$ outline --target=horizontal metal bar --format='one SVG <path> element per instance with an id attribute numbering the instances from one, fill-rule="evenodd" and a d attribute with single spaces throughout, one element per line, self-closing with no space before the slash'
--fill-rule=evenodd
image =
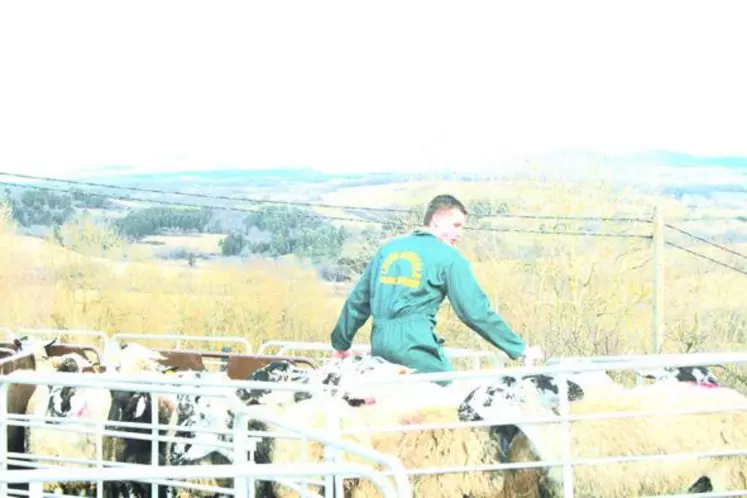
<path id="1" fill-rule="evenodd" d="M 703 451 L 654 454 L 605 457 L 595 457 L 560 459 L 552 459 L 511 463 L 482 464 L 446 467 L 435 467 L 405 470 L 406 475 L 428 475 L 451 474 L 493 471 L 558 467 L 568 465 L 577 466 L 581 465 L 589 466 L 618 463 L 645 462 L 659 460 L 681 460 L 715 458 L 732 457 L 738 457 L 747 455 L 747 448 L 737 450 Z M 392 471 L 381 471 L 385 475 L 392 475 Z"/>
<path id="2" fill-rule="evenodd" d="M 329 343 L 321 342 L 288 341 L 276 340 L 271 340 L 263 342 L 258 349 L 258 354 L 264 354 L 267 348 L 273 346 L 281 348 L 278 354 L 283 354 L 289 350 L 328 351 L 334 350 Z M 504 359 L 509 357 L 499 351 L 494 352 L 490 351 L 470 350 L 472 349 L 447 347 L 443 349 L 449 357 L 460 358 L 480 357 Z M 360 344 L 351 346 L 350 351 L 357 352 L 370 352 L 370 345 Z"/>
<path id="3" fill-rule="evenodd" d="M 730 491 L 718 491 L 702 493 L 692 493 L 668 495 L 659 495 L 645 496 L 640 498 L 711 498 L 742 497 L 747 496 L 747 488 L 742 488 L 742 489 Z"/>
<path id="4" fill-rule="evenodd" d="M 5 383 L 14 384 L 68 386 L 98 388 L 127 391 L 173 394 L 191 394 L 204 396 L 213 391 L 215 396 L 221 396 L 225 393 L 241 388 L 252 389 L 267 389 L 283 391 L 293 391 L 308 392 L 323 395 L 329 390 L 327 386 L 294 382 L 277 382 L 253 380 L 213 379 L 180 378 L 175 376 L 165 376 L 160 374 L 124 375 L 78 373 L 17 370 L 4 378 Z M 169 390 L 168 385 L 178 389 Z M 188 389 L 188 387 L 194 387 L 199 389 Z"/>
<path id="5" fill-rule="evenodd" d="M 436 373 L 414 373 L 394 378 L 370 376 L 361 376 L 353 380 L 341 381 L 340 388 L 360 387 L 367 385 L 398 383 L 396 384 L 424 382 L 472 380 L 486 378 L 495 378 L 503 376 L 552 375 L 570 374 L 608 370 L 634 370 L 661 367 L 709 366 L 717 364 L 742 364 L 747 363 L 747 353 L 694 353 L 679 355 L 662 355 L 656 358 L 649 358 L 644 355 L 634 359 L 612 362 L 603 365 L 598 363 L 568 365 L 562 363 L 546 366 L 520 367 L 465 371 L 440 372 Z"/>
<path id="6" fill-rule="evenodd" d="M 196 477 L 230 478 L 247 477 L 257 480 L 280 478 L 303 478 L 321 475 L 332 475 L 343 476 L 347 478 L 360 476 L 379 482 L 383 481 L 370 466 L 350 463 L 333 465 L 323 463 L 302 465 L 264 464 L 251 464 L 215 465 L 194 465 L 159 467 L 150 465 L 122 468 L 48 468 L 41 472 L 30 470 L 8 470 L 0 475 L 0 483 L 24 483 L 45 481 L 58 482 L 132 480 L 168 477 L 176 479 L 192 479 Z"/>
<path id="7" fill-rule="evenodd" d="M 587 414 L 561 415 L 551 415 L 544 417 L 533 417 L 523 414 L 512 417 L 491 418 L 491 419 L 472 422 L 455 422 L 412 424 L 341 430 L 341 434 L 345 435 L 362 434 L 372 434 L 388 432 L 399 432 L 446 429 L 463 429 L 475 427 L 486 427 L 512 425 L 555 424 L 562 422 L 573 422 L 638 418 L 644 418 L 654 416 L 697 415 L 704 414 L 723 413 L 735 411 L 747 411 L 747 399 L 744 404 L 713 408 L 704 408 L 639 411 L 605 412 L 599 412 Z"/>
<path id="8" fill-rule="evenodd" d="M 150 484 L 156 484 L 160 486 L 170 486 L 183 487 L 188 489 L 218 493 L 233 493 L 233 489 L 223 487 L 184 482 L 180 480 L 173 480 L 166 478 L 154 478 L 150 479 L 138 479 L 138 482 L 142 482 Z M 7 463 L 11 465 L 21 466 L 33 468 L 37 472 L 44 470 L 51 469 L 70 468 L 57 465 L 42 465 L 14 459 L 10 459 Z M 151 464 L 138 464 L 110 461 L 103 461 L 102 468 L 109 469 L 130 468 L 138 468 L 151 467 Z M 74 482 L 92 482 L 96 479 L 90 479 L 80 478 Z M 84 459 L 76 459 L 68 463 L 89 463 Z M 38 455 L 39 460 L 50 459 L 54 460 L 54 458 Z M 55 497 L 60 495 L 49 494 Z"/>
<path id="9" fill-rule="evenodd" d="M 130 333 L 113 333 L 111 339 L 133 339 L 138 340 L 142 339 L 151 340 L 173 340 L 179 342 L 205 342 L 209 343 L 228 342 L 240 343 L 244 346 L 247 353 L 251 353 L 252 347 L 249 341 L 245 338 L 237 336 L 205 336 L 174 334 L 152 334 Z"/>

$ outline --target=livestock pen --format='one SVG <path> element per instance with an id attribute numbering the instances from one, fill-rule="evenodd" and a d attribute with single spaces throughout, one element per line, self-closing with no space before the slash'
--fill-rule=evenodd
<path id="1" fill-rule="evenodd" d="M 747 363 L 747 354 L 701 354 L 635 356 L 620 358 L 597 358 L 587 364 L 567 364 L 554 358 L 553 365 L 528 368 L 478 368 L 477 360 L 487 359 L 489 367 L 502 360 L 480 352 L 452 351 L 456 355 L 476 360 L 474 368 L 446 374 L 412 374 L 389 378 L 368 377 L 342 381 L 332 393 L 328 386 L 286 382 L 269 382 L 235 379 L 194 379 L 163 376 L 105 376 L 77 373 L 13 372 L 0 386 L 0 489 L 2 496 L 42 496 L 42 482 L 96 481 L 96 496 L 104 496 L 104 483 L 118 481 L 148 483 L 153 497 L 158 489 L 175 486 L 220 496 L 282 496 L 258 494 L 256 483 L 261 480 L 278 482 L 298 495 L 320 496 L 304 490 L 323 485 L 323 496 L 427 497 L 423 490 L 442 486 L 441 496 L 457 496 L 446 491 L 470 487 L 468 496 L 541 496 L 538 487 L 545 486 L 552 496 L 589 496 L 589 468 L 599 468 L 598 493 L 590 496 L 690 496 L 706 478 L 713 491 L 699 496 L 739 496 L 747 485 L 728 484 L 731 490 L 715 489 L 714 483 L 728 459 L 715 466 L 707 459 L 743 456 L 747 450 L 747 441 L 730 440 L 721 449 L 676 450 L 640 455 L 628 450 L 619 455 L 583 456 L 572 443 L 584 440 L 584 422 L 618 420 L 632 418 L 680 417 L 716 415 L 747 408 L 740 392 L 719 402 L 714 389 L 670 385 L 679 395 L 688 394 L 711 405 L 658 407 L 623 411 L 573 412 L 581 403 L 569 399 L 569 380 L 580 373 L 644 371 L 664 367 L 688 367 Z M 192 440 L 214 434 L 208 445 L 232 455 L 230 464 L 163 465 L 158 462 L 158 445 L 151 445 L 151 465 L 136 465 L 106 460 L 100 450 L 93 459 L 79 460 L 7 452 L 6 426 L 38 427 L 52 421 L 56 430 L 96 434 L 97 449 L 103 447 L 106 436 L 176 442 L 190 440 L 173 434 L 173 427 L 158 422 L 158 399 L 169 396 L 188 395 L 224 397 L 240 388 L 300 392 L 337 399 L 346 391 L 376 385 L 408 386 L 407 395 L 391 403 L 351 409 L 348 413 L 369 412 L 383 420 L 347 428 L 343 420 L 349 414 L 330 402 L 325 424 L 312 428 L 302 418 L 292 418 L 239 405 L 230 406 L 236 416 L 232 427 L 195 427 Z M 150 393 L 151 422 L 138 422 L 139 428 L 151 431 L 148 435 L 122 431 L 135 426 L 124 422 L 75 420 L 8 413 L 8 390 L 10 385 L 87 387 Z M 528 401 L 499 400 L 499 417 L 474 421 L 438 419 L 428 422 L 428 407 L 442 403 L 443 399 L 426 399 L 424 405 L 396 406 L 419 393 L 432 393 L 433 381 L 450 380 L 456 386 L 469 386 L 469 393 L 487 386 L 508 386 L 500 381 L 507 376 L 517 379 L 542 376 L 552 377 L 557 386 L 558 407 L 545 411 Z M 446 444 L 448 432 L 482 427 L 486 436 L 490 428 L 519 427 L 503 458 L 473 463 L 439 461 L 437 465 L 427 465 L 449 451 L 437 442 Z M 688 470 L 679 479 L 688 484 L 663 493 L 625 493 L 605 486 L 605 466 L 628 466 L 630 480 L 653 478 L 636 474 L 632 464 L 649 464 L 667 459 Z M 324 449 L 322 458 L 290 461 L 254 463 L 261 438 L 297 440 L 317 443 Z M 421 430 L 437 436 L 434 455 L 403 455 L 404 445 L 387 448 L 376 444 L 373 434 L 391 433 L 397 442 Z M 307 358 L 282 355 L 291 351 L 323 351 L 319 344 L 273 342 L 259 347 L 255 367 L 277 359 Z M 183 482 L 201 476 L 230 480 L 231 485 L 208 485 Z M 471 479 L 482 485 L 491 482 L 476 476 L 489 472 L 502 477 L 483 490 L 466 482 Z M 386 416 L 390 408 L 417 415 L 408 421 Z M 6 488 L 8 483 L 30 482 L 29 491 L 15 493 Z M 627 388 L 604 385 L 601 390 L 620 398 Z M 344 488 L 344 482 L 353 481 L 372 483 L 373 491 L 363 489 L 361 485 Z M 281 348 L 276 355 L 264 355 L 271 346 Z M 0 361 L 16 360 L 30 353 L 20 353 Z M 26 467 L 30 470 L 7 470 L 9 464 Z M 594 394 L 593 386 L 584 386 L 588 399 Z M 248 421 L 263 423 L 263 431 L 251 426 Z M 445 476 L 465 476 L 456 484 Z M 737 424 L 741 419 L 729 419 L 727 423 Z M 63 466 L 87 464 L 89 468 Z M 662 397 L 666 388 L 653 393 Z M 416 459 L 424 466 L 409 465 Z M 212 366 L 226 365 L 219 359 Z M 739 425 L 733 433 L 747 429 Z M 171 429 L 172 435 L 159 433 Z"/>

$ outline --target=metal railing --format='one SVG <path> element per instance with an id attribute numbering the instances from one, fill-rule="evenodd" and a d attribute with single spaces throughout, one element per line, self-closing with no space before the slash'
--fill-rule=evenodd
<path id="1" fill-rule="evenodd" d="M 19 338 L 25 336 L 35 336 L 60 339 L 62 336 L 85 337 L 100 341 L 100 346 L 103 347 L 107 339 L 106 333 L 101 331 L 82 329 L 62 329 L 40 328 L 33 328 L 21 327 L 14 329 L 5 329 L 7 337 Z"/>
<path id="2" fill-rule="evenodd" d="M 254 496 L 253 480 L 274 480 L 294 488 L 294 483 L 284 481 L 291 477 L 304 477 L 318 475 L 343 478 L 358 477 L 369 479 L 387 497 L 411 497 L 409 483 L 399 460 L 366 447 L 328 435 L 326 431 L 306 429 L 275 418 L 251 412 L 236 399 L 230 405 L 237 418 L 232 433 L 233 441 L 224 445 L 234 449 L 234 463 L 230 465 L 158 466 L 158 443 L 163 441 L 178 442 L 195 442 L 190 438 L 162 435 L 157 431 L 176 427 L 158 423 L 158 394 L 188 394 L 206 396 L 230 396 L 237 389 L 273 389 L 325 394 L 324 388 L 301 384 L 286 383 L 269 386 L 267 382 L 194 379 L 178 379 L 158 375 L 138 376 L 117 376 L 47 372 L 15 371 L 0 386 L 0 496 L 10 496 L 7 483 L 34 483 L 29 491 L 33 497 L 41 496 L 42 482 L 96 481 L 98 497 L 102 497 L 104 481 L 150 481 L 155 493 L 157 485 L 163 485 L 206 490 L 243 497 Z M 8 413 L 8 391 L 11 384 L 43 386 L 73 386 L 79 388 L 99 388 L 151 393 L 152 423 L 130 423 L 101 420 L 69 419 Z M 257 436 L 248 437 L 248 420 L 258 420 L 296 434 L 305 440 L 318 442 L 326 447 L 349 453 L 385 466 L 396 477 L 393 485 L 383 477 L 383 472 L 364 465 L 341 464 L 331 461 L 327 463 L 275 465 L 248 463 L 247 453 L 256 442 Z M 40 455 L 7 453 L 7 429 L 10 425 L 81 433 L 94 433 L 96 437 L 96 459 L 51 457 Z M 135 466 L 103 461 L 103 436 L 152 440 L 151 465 Z M 234 478 L 233 489 L 183 483 L 177 479 L 199 477 Z M 25 459 L 91 465 L 95 468 L 65 468 L 24 461 Z M 151 434 L 139 434 L 125 431 L 134 427 L 152 429 Z M 8 464 L 37 467 L 33 470 L 7 470 Z M 267 431 L 261 437 L 288 438 L 283 433 Z M 126 428 L 122 430 L 106 430 L 103 425 Z M 219 428 L 208 432 L 226 433 Z M 222 446 L 216 440 L 209 446 Z M 178 427 L 179 432 L 190 428 Z"/>
<path id="3" fill-rule="evenodd" d="M 692 353 L 588 358 L 552 358 L 547 366 L 523 367 L 430 374 L 414 374 L 384 379 L 368 376 L 351 381 L 342 379 L 340 392 L 373 385 L 395 384 L 400 387 L 411 386 L 416 393 L 418 383 L 473 381 L 488 384 L 499 376 L 550 375 L 556 378 L 560 403 L 558 413 L 530 414 L 509 411 L 497 421 L 409 424 L 342 431 L 336 423 L 336 415 L 332 412 L 327 430 L 303 428 L 273 417 L 267 418 L 238 409 L 239 418 L 246 416 L 289 430 L 304 439 L 317 441 L 329 449 L 327 465 L 273 466 L 269 474 L 262 471 L 267 464 L 243 464 L 247 453 L 241 448 L 251 448 L 255 436 L 244 437 L 241 432 L 234 434 L 235 465 L 202 465 L 199 472 L 184 473 L 189 477 L 206 476 L 234 478 L 234 488 L 221 491 L 238 496 L 245 490 L 251 495 L 253 481 L 265 478 L 293 486 L 287 479 L 323 475 L 326 480 L 325 493 L 331 497 L 333 484 L 339 491 L 340 481 L 331 478 L 356 475 L 372 480 L 386 496 L 412 497 L 411 483 L 405 477 L 476 472 L 559 467 L 562 471 L 562 491 L 565 498 L 575 497 L 574 468 L 579 466 L 675 459 L 730 457 L 747 455 L 747 448 L 736 447 L 718 451 L 682 452 L 578 458 L 572 457 L 570 423 L 581 421 L 672 415 L 702 414 L 747 409 L 747 401 L 732 407 L 727 406 L 602 413 L 572 414 L 565 380 L 573 373 L 608 371 L 636 371 L 665 367 L 690 367 L 747 363 L 747 353 Z M 526 462 L 490 462 L 472 465 L 404 469 L 396 457 L 379 453 L 372 448 L 354 445 L 342 438 L 354 434 L 464 428 L 499 425 L 514 425 L 531 435 L 534 426 L 547 423 L 561 425 L 563 441 L 561 454 L 556 458 Z M 256 381 L 217 381 L 176 379 L 158 376 L 148 378 L 116 376 L 106 379 L 90 374 L 48 374 L 40 372 L 15 372 L 11 378 L 2 379 L 15 383 L 98 387 L 152 393 L 152 406 L 157 406 L 157 394 L 192 393 L 217 395 L 240 388 L 303 391 L 323 396 L 326 387 L 287 383 L 272 384 Z M 175 467 L 146 468 L 104 467 L 113 464 L 97 459 L 88 462 L 99 467 L 93 474 L 90 469 L 61 469 L 54 471 L 68 475 L 68 481 L 85 480 L 138 480 L 157 485 L 189 486 L 176 480 Z M 0 483 L 51 480 L 49 470 L 7 471 L 8 457 L 18 458 L 24 455 L 7 455 L 6 425 L 11 424 L 33 424 L 37 418 L 7 415 L 7 382 L 0 385 L 0 462 Z M 343 451 L 352 453 L 385 466 L 389 470 L 378 470 L 334 463 L 335 454 Z M 100 436 L 109 435 L 136 439 L 140 437 L 157 441 L 181 439 L 157 434 L 165 426 L 140 424 L 140 427 L 152 427 L 153 433 L 144 435 L 93 428 Z M 276 345 L 291 350 L 298 344 L 308 347 L 310 343 L 270 341 L 262 346 Z M 700 496 L 735 496 L 747 494 L 736 491 L 697 495 Z M 687 498 L 692 494 L 675 494 L 667 496 Z M 286 437 L 276 433 L 267 433 L 267 437 Z M 322 350 L 329 345 L 311 343 Z M 387 480 L 388 475 L 394 477 L 394 484 Z M 110 426 L 127 424 L 106 422 Z M 79 426 L 69 430 L 83 431 Z M 244 430 L 243 422 L 236 425 Z M 231 467 L 239 469 L 232 474 Z M 154 456 L 158 448 L 154 443 Z M 357 349 L 363 353 L 365 346 Z"/>
<path id="4" fill-rule="evenodd" d="M 632 355 L 606 361 L 598 356 L 596 361 L 570 364 L 562 358 L 554 358 L 555 365 L 476 371 L 418 374 L 401 376 L 395 380 L 370 376 L 350 382 L 342 381 L 339 386 L 342 390 L 393 383 L 414 385 L 424 382 L 484 380 L 487 384 L 492 379 L 505 375 L 520 377 L 530 375 L 551 375 L 557 381 L 559 405 L 557 415 L 549 411 L 544 417 L 530 416 L 518 411 L 501 418 L 476 422 L 413 424 L 341 431 L 343 434 L 376 433 L 398 431 L 409 431 L 514 425 L 526 433 L 532 433 L 531 427 L 540 424 L 561 424 L 563 441 L 562 457 L 556 459 L 531 462 L 486 464 L 465 466 L 424 468 L 406 471 L 409 476 L 492 471 L 505 471 L 536 468 L 562 467 L 562 492 L 564 498 L 574 498 L 574 466 L 676 459 L 709 458 L 747 456 L 747 446 L 732 450 L 687 452 L 642 455 L 578 458 L 571 457 L 570 423 L 578 421 L 630 418 L 671 415 L 687 415 L 717 413 L 728 411 L 747 411 L 747 397 L 742 393 L 743 402 L 734 406 L 710 408 L 633 411 L 571 415 L 567 380 L 572 373 L 607 371 L 637 371 L 663 367 L 690 367 L 735 364 L 747 364 L 747 353 L 693 353 L 687 354 Z M 746 496 L 746 488 L 731 492 L 705 493 L 696 496 Z M 672 494 L 670 498 L 689 498 L 694 494 Z M 703 474 L 708 469 L 704 465 Z"/>
<path id="5" fill-rule="evenodd" d="M 157 341 L 175 341 L 174 348 L 179 349 L 183 343 L 187 342 L 202 343 L 235 343 L 243 346 L 243 354 L 252 354 L 252 347 L 250 343 L 246 338 L 235 336 L 202 336 L 178 334 L 152 334 L 130 333 L 115 333 L 111 335 L 113 340 L 120 340 L 124 339 L 137 342 L 148 340 Z"/>
<path id="6" fill-rule="evenodd" d="M 473 359 L 473 368 L 478 371 L 483 365 L 483 360 L 487 361 L 487 365 L 496 368 L 504 366 L 508 357 L 499 351 L 481 351 L 462 348 L 454 348 L 448 347 L 443 349 L 450 359 Z M 333 350 L 332 346 L 328 343 L 322 342 L 310 342 L 275 340 L 270 340 L 262 343 L 258 349 L 258 354 L 268 354 L 267 350 L 271 348 L 279 348 L 275 354 L 282 355 L 286 355 L 290 352 L 310 351 L 329 352 Z M 353 353 L 362 353 L 369 354 L 371 349 L 370 345 L 364 344 L 353 345 L 350 349 Z"/>

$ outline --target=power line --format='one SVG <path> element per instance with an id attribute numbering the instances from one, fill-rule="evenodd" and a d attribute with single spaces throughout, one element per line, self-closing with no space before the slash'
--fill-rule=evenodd
<path id="1" fill-rule="evenodd" d="M 718 243 L 714 241 L 697 235 L 677 227 L 670 224 L 665 224 L 665 227 L 669 228 L 692 238 L 708 244 L 726 252 L 727 252 L 745 259 L 747 259 L 747 255 L 741 253 L 731 249 Z"/>
<path id="2" fill-rule="evenodd" d="M 686 248 L 674 243 L 666 241 L 666 244 L 681 250 L 697 257 L 704 259 L 721 266 L 732 270 L 742 274 L 747 275 L 747 271 L 743 270 L 739 268 L 722 262 L 705 255 L 696 251 Z"/>
<path id="3" fill-rule="evenodd" d="M 258 209 L 231 207 L 233 206 L 221 206 L 175 202 L 158 199 L 151 199 L 128 196 L 119 196 L 112 194 L 106 194 L 85 192 L 87 195 L 123 201 L 130 201 L 152 203 L 177 207 L 182 207 L 202 209 L 223 210 L 248 213 L 257 213 Z M 6 185 L 21 188 L 27 188 L 45 191 L 57 192 L 71 194 L 73 190 L 17 183 L 0 181 L 0 185 Z M 324 215 L 320 215 L 316 213 L 309 213 L 302 216 L 314 217 L 339 221 L 366 222 L 383 224 L 387 222 L 346 217 L 339 217 Z"/>
<path id="4" fill-rule="evenodd" d="M 56 182 L 74 185 L 83 185 L 100 188 L 106 188 L 140 192 L 203 198 L 214 200 L 225 200 L 237 202 L 247 202 L 259 204 L 273 204 L 350 210 L 407 214 L 417 214 L 414 210 L 395 208 L 337 205 L 299 201 L 292 201 L 270 200 L 254 198 L 193 193 L 155 189 L 151 189 L 140 187 L 125 186 L 55 178 L 0 171 L 0 176 L 7 176 L 44 181 Z M 528 215 L 504 213 L 482 215 L 474 214 L 475 218 L 490 218 L 497 217 L 527 219 L 565 220 L 570 221 L 636 222 L 651 223 L 650 219 L 646 218 L 626 217 L 596 217 L 574 216 L 538 215 Z"/>
<path id="5" fill-rule="evenodd" d="M 562 231 L 540 230 L 513 228 L 481 227 L 465 226 L 466 230 L 482 232 L 492 232 L 501 233 L 505 232 L 539 234 L 546 235 L 560 235 L 606 237 L 637 238 L 651 238 L 651 235 L 645 234 L 618 233 L 610 232 L 570 231 Z M 184 207 L 201 209 L 224 210 L 248 213 L 257 213 L 257 209 L 210 205 L 206 204 L 195 204 L 167 201 L 159 199 L 150 199 L 128 196 L 90 192 L 84 192 L 88 195 L 116 200 L 142 202 L 167 205 L 177 207 Z M 317 213 L 303 213 L 302 216 L 307 216 L 311 218 L 324 219 L 334 221 L 347 221 L 357 223 L 370 223 L 384 225 L 394 225 L 412 227 L 417 225 L 393 221 L 373 220 L 325 215 Z M 74 191 L 70 189 L 47 187 L 37 185 L 0 181 L 0 185 L 14 186 L 13 187 L 70 194 Z"/>
<path id="6" fill-rule="evenodd" d="M 491 227 L 472 227 L 466 226 L 465 230 L 488 232 L 509 232 L 522 233 L 541 234 L 564 235 L 582 236 L 605 237 L 636 238 L 647 239 L 651 239 L 654 237 L 650 234 L 637 234 L 625 233 L 603 232 L 577 231 L 553 231 L 530 229 L 495 228 Z"/>

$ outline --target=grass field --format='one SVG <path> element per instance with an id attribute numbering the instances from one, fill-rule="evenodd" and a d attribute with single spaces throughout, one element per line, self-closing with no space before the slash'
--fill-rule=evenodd
<path id="1" fill-rule="evenodd" d="M 107 332 L 171 333 L 246 337 L 257 347 L 263 340 L 278 339 L 327 342 L 348 287 L 321 282 L 313 268 L 287 257 L 280 261 L 200 262 L 195 268 L 154 259 L 146 249 L 153 244 L 193 248 L 197 251 L 218 253 L 218 235 L 152 237 L 131 247 L 119 242 L 102 251 L 99 242 L 112 234 L 93 235 L 81 226 L 68 228 L 70 236 L 82 232 L 76 252 L 37 238 L 20 237 L 5 211 L 0 221 L 0 325 L 101 330 Z M 461 248 L 474 262 L 475 273 L 498 310 L 530 343 L 538 343 L 551 355 L 627 354 L 649 352 L 652 315 L 652 265 L 651 240 L 500 232 L 467 232 Z M 572 185 L 525 180 L 492 184 L 462 182 L 347 188 L 327 194 L 322 201 L 336 204 L 381 205 L 386 204 L 421 205 L 435 193 L 447 191 L 467 199 L 484 198 L 511 204 L 513 213 L 571 216 L 649 216 L 656 200 L 669 218 L 688 214 L 688 209 L 679 202 L 615 189 L 599 183 Z M 746 325 L 747 277 L 668 246 L 662 259 L 665 266 L 665 351 L 706 350 L 744 350 Z M 447 345 L 484 349 L 490 346 L 458 321 L 449 305 L 442 308 L 438 332 L 447 339 Z M 540 226 L 571 231 L 577 222 L 497 219 L 487 222 L 492 226 L 533 229 Z M 743 260 L 692 240 L 681 244 L 747 270 Z M 601 231 L 633 231 L 650 234 L 651 224 L 614 224 L 608 221 L 595 227 Z M 370 321 L 355 341 L 367 343 Z M 676 233 L 668 233 L 668 239 L 681 241 Z M 731 247 L 747 252 L 747 244 Z"/>
<path id="2" fill-rule="evenodd" d="M 144 239 L 133 246 L 145 249 L 159 248 L 166 249 L 183 249 L 208 254 L 221 254 L 219 242 L 226 234 L 196 234 L 194 235 L 162 235 L 145 237 Z"/>

